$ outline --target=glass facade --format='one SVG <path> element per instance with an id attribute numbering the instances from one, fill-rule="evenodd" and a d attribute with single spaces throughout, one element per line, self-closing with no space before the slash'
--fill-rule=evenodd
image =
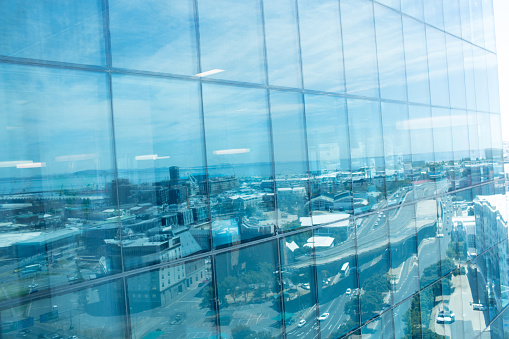
<path id="1" fill-rule="evenodd" d="M 8 0 L 0 2 L 0 338 L 312 338 L 509 338 L 509 284 L 508 199 L 505 188 L 492 0 L 133 0 L 41 1 Z"/>

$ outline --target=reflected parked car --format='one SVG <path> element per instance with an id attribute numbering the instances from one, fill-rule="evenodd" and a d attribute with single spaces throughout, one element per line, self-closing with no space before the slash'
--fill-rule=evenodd
<path id="1" fill-rule="evenodd" d="M 486 306 L 485 306 L 482 304 L 472 304 L 473 308 L 473 310 L 483 311 L 486 310 Z"/>
<path id="2" fill-rule="evenodd" d="M 439 310 L 436 320 L 437 323 L 452 324 L 455 320 L 455 315 L 453 311 L 451 311 L 441 310 L 440 312 Z"/>

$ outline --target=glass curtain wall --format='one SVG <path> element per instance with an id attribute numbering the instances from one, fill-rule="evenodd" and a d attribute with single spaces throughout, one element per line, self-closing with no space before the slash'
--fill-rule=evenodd
<path id="1" fill-rule="evenodd" d="M 509 336 L 509 278 L 508 211 L 503 158 L 492 0 L 126 0 L 52 1 L 4 0 L 0 4 L 0 338 L 330 338 L 464 338 Z"/>

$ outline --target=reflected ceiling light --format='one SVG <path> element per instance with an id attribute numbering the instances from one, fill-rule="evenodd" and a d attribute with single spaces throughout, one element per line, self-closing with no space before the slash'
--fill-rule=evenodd
<path id="1" fill-rule="evenodd" d="M 135 160 L 139 161 L 146 160 L 153 160 L 168 159 L 171 157 L 169 156 L 159 156 L 156 154 L 153 154 L 149 155 L 143 155 L 135 156 Z"/>
<path id="2" fill-rule="evenodd" d="M 0 168 L 3 167 L 16 167 L 21 164 L 30 164 L 34 162 L 30 160 L 21 160 L 19 161 L 6 161 L 0 162 Z"/>
<path id="3" fill-rule="evenodd" d="M 42 162 L 37 162 L 35 163 L 30 163 L 20 164 L 16 165 L 16 168 L 37 168 L 46 167 L 46 163 Z"/>
<path id="4" fill-rule="evenodd" d="M 226 70 L 218 69 L 213 69 L 208 71 L 196 74 L 197 77 L 203 77 L 219 73 L 223 72 Z"/>
<path id="5" fill-rule="evenodd" d="M 89 160 L 96 159 L 97 155 L 95 154 L 78 154 L 76 155 L 69 155 L 59 156 L 55 157 L 55 161 L 59 162 L 72 161 Z"/>
<path id="6" fill-rule="evenodd" d="M 150 155 L 143 155 L 135 156 L 135 160 L 139 161 L 146 160 L 156 160 L 157 158 L 157 154 L 152 154 Z"/>
<path id="7" fill-rule="evenodd" d="M 251 149 L 247 148 L 242 148 L 244 149 L 235 149 L 219 150 L 213 151 L 213 154 L 218 155 L 238 154 L 243 153 L 249 153 Z"/>

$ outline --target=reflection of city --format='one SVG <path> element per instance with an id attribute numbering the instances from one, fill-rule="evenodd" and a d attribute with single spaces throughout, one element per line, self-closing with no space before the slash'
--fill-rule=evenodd
<path id="1" fill-rule="evenodd" d="M 244 309 L 252 304 L 261 316 L 248 329 L 262 333 L 267 326 L 273 335 L 283 325 L 288 333 L 313 338 L 319 330 L 325 336 L 348 332 L 362 322 L 376 316 L 396 302 L 407 298 L 445 274 L 439 293 L 431 286 L 434 296 L 428 305 L 433 311 L 426 328 L 440 334 L 447 334 L 457 321 L 435 322 L 439 310 L 453 311 L 463 304 L 454 301 L 459 292 L 488 317 L 492 308 L 503 307 L 509 293 L 508 268 L 498 268 L 498 262 L 505 263 L 507 248 L 491 249 L 507 232 L 504 195 L 476 195 L 469 190 L 431 200 L 425 199 L 437 193 L 446 193 L 463 180 L 471 180 L 471 169 L 464 163 L 456 172 L 444 165 L 443 172 L 430 172 L 428 163 L 412 171 L 402 163 L 388 177 L 368 168 L 351 175 L 345 172 L 312 173 L 308 175 L 269 179 L 229 176 L 208 178 L 199 174 L 180 175 L 181 168 L 174 166 L 169 168 L 169 179 L 137 184 L 127 179 L 114 180 L 95 190 L 85 188 L 44 193 L 26 193 L 3 196 L 2 205 L 3 300 L 25 294 L 29 300 L 53 286 L 72 285 L 95 280 L 119 272 L 158 265 L 156 269 L 129 278 L 127 289 L 130 311 L 138 332 L 149 331 L 168 308 L 172 309 L 173 317 L 161 331 L 176 333 L 190 330 L 182 325 L 194 322 L 202 331 L 214 333 L 213 324 L 221 324 L 222 331 L 239 331 L 237 319 L 246 316 L 249 325 L 253 312 Z M 294 235 L 282 238 L 282 270 L 278 275 L 275 262 L 267 266 L 271 257 L 253 256 L 244 250 L 216 258 L 216 276 L 211 276 L 211 262 L 207 258 L 184 262 L 183 258 L 217 248 L 284 233 L 291 230 L 303 230 Z M 57 312 L 43 306 L 37 299 L 17 308 L 21 318 L 14 313 L 1 319 L 14 329 L 35 322 L 60 324 L 63 305 L 69 310 L 68 321 L 92 321 L 85 304 L 82 313 L 71 314 L 72 306 L 63 301 Z M 78 302 L 89 304 L 90 298 L 111 302 L 112 288 L 99 286 L 95 297 L 88 291 L 78 295 Z M 177 307 L 185 296 L 188 302 L 194 299 L 200 307 Z M 279 303 L 281 297 L 285 306 L 285 323 L 281 323 Z M 474 331 L 490 321 L 481 317 L 478 323 L 471 323 Z M 366 217 L 351 219 L 350 214 L 378 211 Z M 113 304 L 109 316 L 120 316 L 122 312 Z M 281 279 L 285 291 L 280 295 L 275 287 Z M 446 281 L 449 290 L 447 298 L 439 297 L 444 291 Z M 375 331 L 381 322 L 373 322 L 371 330 Z M 305 229 L 321 224 L 312 233 Z M 475 290 L 480 283 L 488 290 Z M 278 221 L 274 220 L 276 200 Z M 176 259 L 177 265 L 166 266 Z M 461 309 L 455 314 L 466 316 Z M 273 287 L 265 285 L 272 280 Z"/>

